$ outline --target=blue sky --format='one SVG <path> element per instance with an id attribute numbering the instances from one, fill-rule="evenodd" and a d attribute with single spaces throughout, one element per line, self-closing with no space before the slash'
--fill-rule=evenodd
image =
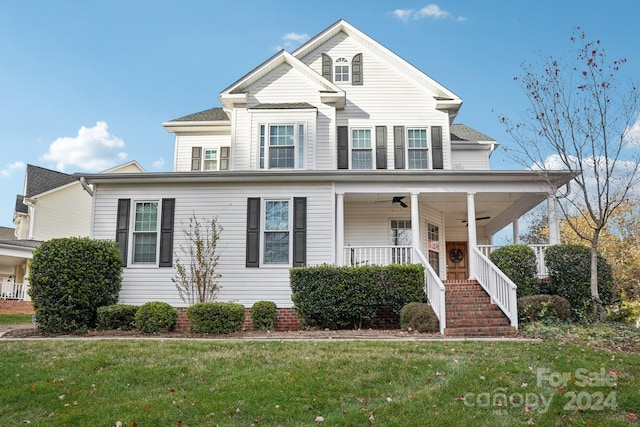
<path id="1" fill-rule="evenodd" d="M 23 0 L 3 0 L 0 23 L 0 226 L 12 226 L 15 196 L 22 193 L 25 168 L 28 163 L 66 172 L 99 171 L 134 159 L 148 171 L 172 171 L 173 162 L 173 135 L 166 132 L 160 123 L 219 105 L 218 93 L 282 48 L 291 51 L 342 17 L 461 97 L 464 103 L 456 122 L 470 126 L 509 146 L 509 139 L 498 119 L 498 112 L 517 119 L 526 109 L 526 98 L 512 78 L 520 74 L 520 63 L 535 61 L 542 55 L 564 55 L 571 47 L 569 40 L 573 28 L 580 25 L 590 38 L 601 40 L 609 58 L 627 57 L 624 75 L 631 80 L 640 76 L 640 52 L 637 31 L 640 3 L 621 0 L 598 1 L 578 0 L 525 2 L 509 0 L 459 1 L 348 1 L 344 0 L 302 1 L 257 0 L 253 1 L 77 0 L 37 1 Z M 493 169 L 521 169 L 498 150 L 491 159 Z"/>

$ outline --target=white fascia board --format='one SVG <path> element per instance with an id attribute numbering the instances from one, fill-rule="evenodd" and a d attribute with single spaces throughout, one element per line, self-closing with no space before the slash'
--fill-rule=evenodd
<path id="1" fill-rule="evenodd" d="M 222 133 L 230 133 L 231 125 L 229 121 L 183 121 L 165 122 L 161 125 L 170 133 L 180 133 L 197 132 L 208 131 Z"/>

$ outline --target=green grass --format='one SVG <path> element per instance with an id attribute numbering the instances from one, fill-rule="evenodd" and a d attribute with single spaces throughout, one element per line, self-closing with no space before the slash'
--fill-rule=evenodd
<path id="1" fill-rule="evenodd" d="M 607 351 L 573 344 L 516 342 L 334 341 L 234 341 L 156 340 L 0 340 L 0 416 L 3 426 L 17 424 L 111 426 L 120 420 L 123 426 L 217 425 L 226 426 L 317 426 L 316 417 L 324 417 L 325 425 L 368 426 L 373 419 L 376 425 L 393 426 L 430 425 L 434 426 L 587 425 L 625 426 L 638 424 L 629 418 L 640 406 L 640 354 Z M 604 382 L 591 373 L 595 386 L 586 386 L 585 372 L 608 375 Z M 583 407 L 577 411 L 571 403 Z"/>
<path id="2" fill-rule="evenodd" d="M 15 324 L 28 324 L 32 323 L 32 314 L 0 314 L 0 325 Z"/>

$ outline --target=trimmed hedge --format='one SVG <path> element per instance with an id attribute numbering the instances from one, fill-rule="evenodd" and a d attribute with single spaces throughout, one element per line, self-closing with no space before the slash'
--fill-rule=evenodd
<path id="1" fill-rule="evenodd" d="M 571 306 L 567 299 L 556 295 L 534 295 L 523 297 L 518 299 L 517 303 L 518 307 L 518 316 L 520 321 L 525 322 L 531 322 L 543 320 L 555 320 L 566 321 L 570 320 L 572 315 Z"/>
<path id="2" fill-rule="evenodd" d="M 376 319 L 376 314 L 380 308 L 388 307 L 395 316 L 399 316 L 402 307 L 409 302 L 421 302 L 424 297 L 424 266 L 415 264 L 413 265 L 368 266 L 350 267 L 325 265 L 309 267 L 297 267 L 290 269 L 290 277 L 293 300 L 297 314 L 305 326 L 328 328 L 334 329 L 370 326 Z"/>
<path id="3" fill-rule="evenodd" d="M 401 329 L 406 331 L 429 332 L 436 332 L 439 330 L 437 317 L 431 306 L 426 303 L 413 302 L 405 305 L 400 312 L 400 323 Z"/>
<path id="4" fill-rule="evenodd" d="M 29 280 L 30 284 L 29 294 L 32 299 L 37 321 L 38 329 L 47 334 L 75 332 L 83 332 L 96 325 L 98 307 L 116 304 L 121 286 L 122 261 L 117 243 L 108 241 L 74 237 L 53 239 L 41 243 L 34 253 L 30 266 Z"/>
<path id="5" fill-rule="evenodd" d="M 275 326 L 276 315 L 277 307 L 275 303 L 271 301 L 259 301 L 254 303 L 251 309 L 251 319 L 254 330 L 273 330 Z"/>
<path id="6" fill-rule="evenodd" d="M 491 252 L 489 256 L 490 260 L 508 277 L 517 285 L 517 296 L 521 297 L 538 294 L 539 292 L 539 284 L 537 278 L 537 259 L 535 253 L 532 248 L 526 245 L 511 245 L 498 248 Z"/>
<path id="7" fill-rule="evenodd" d="M 571 245 L 555 245 L 548 248 L 545 255 L 545 259 L 550 277 L 549 289 L 551 294 L 556 294 L 567 299 L 571 305 L 573 316 L 576 320 L 584 320 L 593 318 L 592 300 L 590 290 L 591 251 L 589 247 L 572 243 Z M 615 300 L 615 293 L 613 277 L 611 267 L 604 257 L 598 255 L 598 288 L 600 299 L 605 306 L 609 305 Z"/>
<path id="8" fill-rule="evenodd" d="M 97 311 L 97 330 L 130 330 L 135 328 L 135 316 L 139 307 L 138 306 L 122 304 L 116 304 L 112 305 L 99 307 Z"/>
<path id="9" fill-rule="evenodd" d="M 168 304 L 163 302 L 154 301 L 152 302 L 148 302 L 139 307 L 135 316 L 135 325 L 138 330 L 146 334 L 161 333 L 175 330 L 178 317 L 178 313 L 177 309 Z"/>
<path id="10" fill-rule="evenodd" d="M 245 309 L 243 305 L 234 303 L 216 302 L 207 302 L 192 305 L 186 310 L 186 315 L 190 323 L 190 332 L 195 333 L 227 334 L 241 330 L 245 319 Z"/>

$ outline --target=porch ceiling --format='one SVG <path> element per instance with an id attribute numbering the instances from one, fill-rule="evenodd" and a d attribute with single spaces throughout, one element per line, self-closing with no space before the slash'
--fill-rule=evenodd
<path id="1" fill-rule="evenodd" d="M 492 234 L 507 226 L 514 220 L 520 217 L 545 200 L 548 195 L 541 193 L 513 192 L 505 193 L 475 193 L 475 206 L 476 218 L 485 217 L 490 218 L 478 221 L 478 225 L 483 227 L 487 233 Z M 420 193 L 419 198 L 419 203 L 424 206 L 428 206 L 444 214 L 445 222 L 445 227 L 459 227 L 467 218 L 467 193 Z M 345 202 L 372 203 L 391 202 L 394 196 L 404 196 L 403 201 L 410 206 L 411 202 L 410 194 L 399 191 L 392 193 L 345 194 Z"/>

